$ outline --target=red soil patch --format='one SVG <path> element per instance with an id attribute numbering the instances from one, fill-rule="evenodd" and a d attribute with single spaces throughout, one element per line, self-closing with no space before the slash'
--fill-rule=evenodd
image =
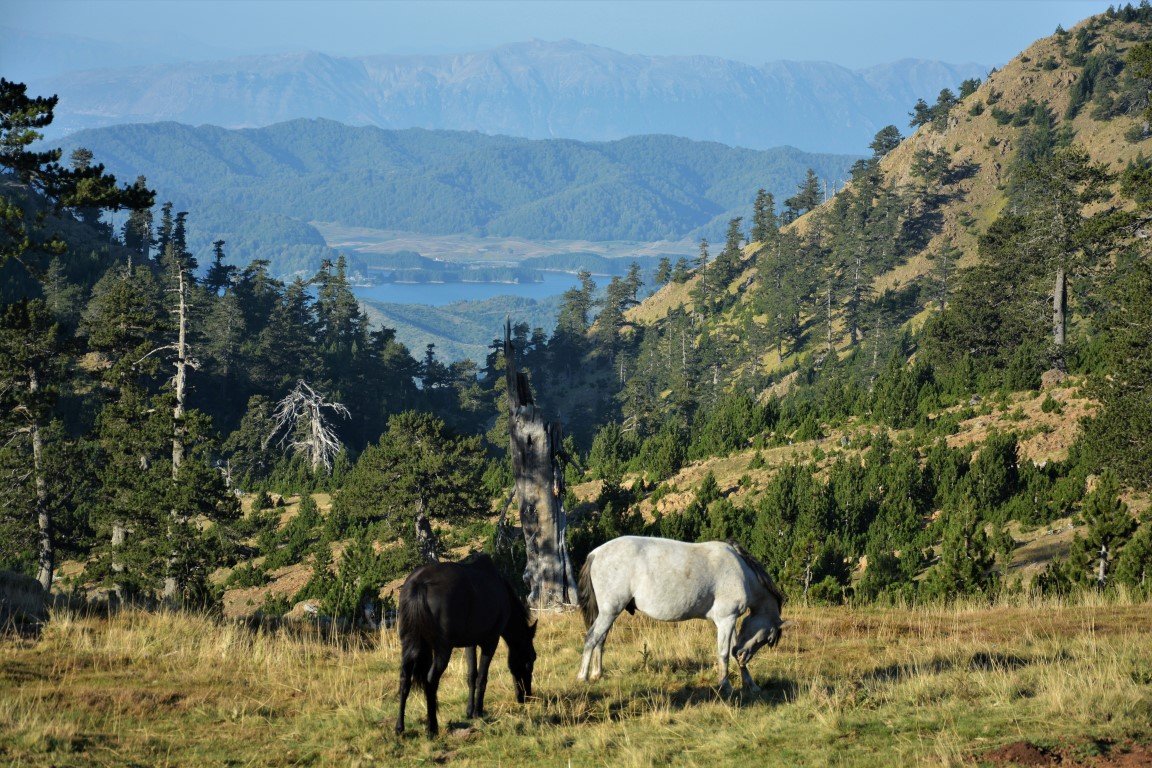
<path id="1" fill-rule="evenodd" d="M 1060 761 L 1058 757 L 1047 752 L 1028 742 L 1020 741 L 1011 743 L 985 753 L 981 759 L 997 765 L 1030 766 L 1044 766 L 1059 765 Z"/>
<path id="2" fill-rule="evenodd" d="M 982 763 L 989 763 L 996 766 L 1068 766 L 1074 768 L 1147 768 L 1152 766 L 1152 746 L 1129 742 L 1118 744 L 1093 742 L 1095 755 L 1078 746 L 1065 746 L 1055 751 L 1044 749 L 1025 741 L 1017 741 L 984 753 L 977 759 Z"/>

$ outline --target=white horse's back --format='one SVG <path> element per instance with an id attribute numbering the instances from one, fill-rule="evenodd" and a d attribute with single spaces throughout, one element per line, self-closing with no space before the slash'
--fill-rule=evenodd
<path id="1" fill-rule="evenodd" d="M 625 536 L 605 543 L 591 553 L 591 581 L 601 610 L 614 614 L 631 607 L 655 619 L 673 621 L 710 617 L 716 611 L 741 613 L 747 608 L 748 598 L 743 570 L 739 557 L 730 546 L 721 542 L 688 543 L 667 539 Z"/>

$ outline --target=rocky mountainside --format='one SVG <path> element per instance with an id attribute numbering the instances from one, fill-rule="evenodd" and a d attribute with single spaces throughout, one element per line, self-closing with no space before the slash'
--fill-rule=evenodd
<path id="1" fill-rule="evenodd" d="M 531 41 L 468 54 L 342 58 L 313 52 L 75 72 L 30 80 L 34 90 L 61 95 L 54 131 L 63 131 L 128 122 L 172 121 L 228 127 L 257 127 L 298 118 L 323 117 L 355 125 L 456 129 L 529 137 L 610 140 L 638 134 L 664 133 L 761 149 L 790 143 L 810 151 L 861 152 L 872 134 L 886 124 L 902 121 L 910 103 L 987 72 L 987 66 L 908 59 L 855 71 L 829 62 L 776 61 L 759 67 L 714 57 L 633 55 L 569 40 L 557 42 Z"/>

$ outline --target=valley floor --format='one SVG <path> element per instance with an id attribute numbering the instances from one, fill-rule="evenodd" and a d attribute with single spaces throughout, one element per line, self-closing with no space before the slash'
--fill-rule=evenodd
<path id="1" fill-rule="evenodd" d="M 441 690 L 441 738 L 430 742 L 423 737 L 423 698 L 414 691 L 405 736 L 393 736 L 399 647 L 394 631 L 332 639 L 287 632 L 260 632 L 191 615 L 127 613 L 110 620 L 56 615 L 39 639 L 0 638 L 0 762 L 15 765 L 419 765 L 448 762 L 454 765 L 633 766 L 1003 764 L 1014 756 L 1029 764 L 1139 765 L 1152 754 L 1152 648 L 1148 604 L 1108 603 L 1024 603 L 1017 605 L 903 609 L 785 606 L 790 624 L 779 647 L 761 653 L 751 666 L 765 692 L 722 701 L 711 686 L 712 625 L 700 621 L 671 626 L 623 615 L 610 635 L 605 654 L 605 679 L 589 687 L 574 681 L 584 629 L 576 613 L 540 617 L 534 700 L 516 706 L 501 650 L 493 666 L 486 722 L 466 722 L 463 655 L 456 653 Z"/>

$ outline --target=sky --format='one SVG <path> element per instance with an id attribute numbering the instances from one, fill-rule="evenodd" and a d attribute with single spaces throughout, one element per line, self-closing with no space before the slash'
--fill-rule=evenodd
<path id="1" fill-rule="evenodd" d="M 807 0 L 689 2 L 685 0 L 602 0 L 513 2 L 509 0 L 444 0 L 377 2 L 370 0 L 235 0 L 6 0 L 3 26 L 29 32 L 77 35 L 104 41 L 144 45 L 198 59 L 247 54 L 311 50 L 337 55 L 464 52 L 532 39 L 555 40 L 569 38 L 630 53 L 654 55 L 710 55 L 757 64 L 780 59 L 829 61 L 854 68 L 911 57 L 999 66 L 1033 41 L 1109 7 L 1107 0 Z"/>

